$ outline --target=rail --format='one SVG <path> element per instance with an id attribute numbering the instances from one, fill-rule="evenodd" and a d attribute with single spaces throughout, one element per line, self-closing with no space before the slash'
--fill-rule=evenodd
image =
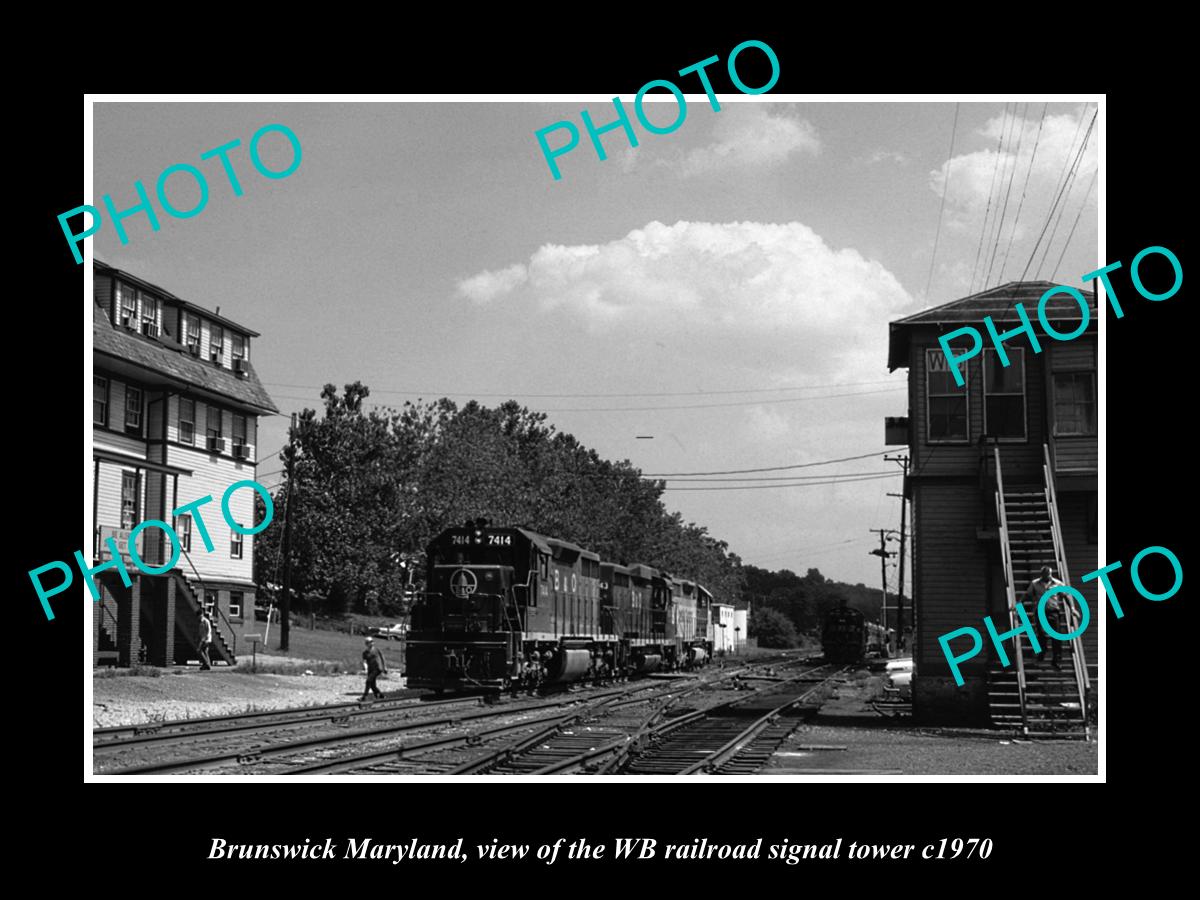
<path id="1" fill-rule="evenodd" d="M 1009 542 L 1007 518 L 1005 506 L 1001 461 L 998 447 L 993 448 L 996 473 L 996 500 L 1009 618 L 1010 630 L 1015 632 L 1018 626 L 1016 608 L 1016 598 L 1013 579 L 1012 551 Z M 1013 639 L 1016 660 L 1018 692 L 1023 734 L 1028 732 L 1026 685 L 1026 680 L 1020 635 L 1016 632 Z"/>
<path id="2" fill-rule="evenodd" d="M 230 636 L 230 652 L 236 659 L 237 651 L 237 640 L 236 633 L 231 622 L 218 604 L 214 603 L 214 608 L 225 624 Z M 202 593 L 198 599 L 203 610 L 205 601 L 203 595 L 207 592 L 207 588 L 202 578 L 196 568 L 187 550 L 180 547 L 182 556 L 187 562 L 200 586 Z M 221 632 L 218 624 L 218 634 Z"/>
<path id="3" fill-rule="evenodd" d="M 1053 471 L 1048 444 L 1043 444 L 1044 460 L 1043 467 L 1046 497 L 1050 515 L 1055 557 L 1061 580 L 1068 586 L 1071 582 L 1058 513 Z M 1079 698 L 1081 715 L 1086 719 L 1087 713 L 1086 697 L 1091 688 L 1082 642 L 1080 636 L 1076 636 L 1071 639 L 1073 665 Z M 1077 629 L 1076 605 L 1073 599 L 1064 598 L 1064 606 L 1068 633 L 1074 633 Z"/>

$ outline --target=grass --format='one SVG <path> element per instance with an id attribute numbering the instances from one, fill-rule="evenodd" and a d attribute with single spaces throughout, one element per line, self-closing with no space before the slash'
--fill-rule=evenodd
<path id="1" fill-rule="evenodd" d="M 317 661 L 308 659 L 293 661 L 285 658 L 269 657 L 259 661 L 254 665 L 243 657 L 234 671 L 253 674 L 299 675 L 309 674 L 314 675 L 329 675 L 346 674 L 351 671 L 340 662 Z"/>
<path id="2" fill-rule="evenodd" d="M 146 665 L 136 664 L 129 668 L 110 667 L 104 667 L 93 672 L 95 678 L 107 678 L 136 676 L 151 677 L 159 677 L 169 674 L 176 674 L 173 670 Z"/>
<path id="3" fill-rule="evenodd" d="M 293 664 L 299 669 L 284 674 L 300 674 L 306 669 L 317 670 L 312 662 L 339 663 L 343 672 L 356 672 L 361 668 L 364 643 L 363 636 L 318 628 L 313 630 L 293 624 L 289 634 L 289 651 L 284 655 L 279 649 L 279 636 L 277 628 L 273 625 L 270 636 L 269 647 L 270 659 L 260 659 L 258 669 L 262 672 L 265 665 L 282 664 L 289 656 L 303 662 Z M 401 672 L 403 659 L 403 643 L 378 639 L 375 644 L 383 651 L 390 671 Z M 250 659 L 250 654 L 244 651 L 239 644 L 239 667 Z M 260 656 L 264 649 L 260 644 Z"/>

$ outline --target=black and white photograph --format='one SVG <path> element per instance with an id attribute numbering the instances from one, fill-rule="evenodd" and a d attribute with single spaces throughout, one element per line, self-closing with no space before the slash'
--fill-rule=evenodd
<path id="1" fill-rule="evenodd" d="M 774 54 L 753 42 L 704 72 L 646 72 L 647 91 L 617 96 L 91 97 L 88 204 L 60 218 L 65 259 L 78 258 L 90 309 L 87 547 L 30 578 L 45 611 L 86 598 L 87 781 L 353 780 L 725 777 L 737 781 L 1102 780 L 1104 621 L 1114 613 L 1095 573 L 1104 566 L 1102 286 L 1104 95 L 792 95 L 769 90 Z M 1126 306 L 1169 293 L 1178 259 L 1162 247 L 1110 274 Z M 1148 594 L 1171 591 L 1171 556 L 1139 559 Z"/>

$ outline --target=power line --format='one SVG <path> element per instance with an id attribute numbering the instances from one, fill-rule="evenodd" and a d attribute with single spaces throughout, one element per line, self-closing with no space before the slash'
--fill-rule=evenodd
<path id="1" fill-rule="evenodd" d="M 845 383 L 832 383 L 802 386 L 767 388 L 641 393 L 580 393 L 538 394 L 519 392 L 491 392 L 471 391 L 449 392 L 370 388 L 370 394 L 395 394 L 404 396 L 487 397 L 522 397 L 532 399 L 644 398 L 664 397 L 724 395 L 754 393 L 780 393 L 831 388 L 865 386 L 891 383 L 892 379 Z M 321 390 L 325 385 L 264 382 L 268 386 Z M 285 398 L 291 395 L 280 394 Z"/>
<path id="2" fill-rule="evenodd" d="M 749 482 L 767 482 L 813 480 L 834 477 L 828 474 L 801 476 L 796 475 L 730 478 L 683 478 L 661 479 L 656 480 L 667 480 L 679 483 L 717 483 L 728 482 L 732 483 Z M 836 473 L 836 477 L 849 476 L 876 475 L 891 474 L 885 471 L 873 471 L 869 472 L 846 472 Z"/>
<path id="3" fill-rule="evenodd" d="M 987 230 L 987 224 L 990 213 L 992 200 L 992 193 L 994 189 L 996 175 L 1003 145 L 1008 112 L 1008 103 L 1004 110 L 1002 124 L 994 162 L 991 182 L 989 186 L 988 198 L 981 230 L 980 241 L 977 247 L 977 253 L 973 267 L 969 290 L 971 294 L 975 292 L 975 276 L 979 266 L 980 255 Z"/>
<path id="4" fill-rule="evenodd" d="M 1040 142 L 1040 137 L 1049 103 L 1044 103 L 1033 148 L 1022 189 L 1021 195 L 1009 241 L 1003 261 L 998 283 L 1003 283 L 1003 275 L 1019 223 L 1034 161 L 1036 157 Z"/>
<path id="5" fill-rule="evenodd" d="M 656 412 L 667 411 L 724 408 L 737 408 L 770 404 L 797 403 L 815 400 L 835 399 L 905 391 L 907 387 L 898 387 L 877 390 L 841 393 L 792 398 L 762 399 L 722 403 L 624 407 L 561 408 L 549 407 L 538 410 L 547 413 L 602 413 L 625 412 Z M 288 399 L 305 401 L 307 398 L 281 394 L 276 396 Z"/>
<path id="6" fill-rule="evenodd" d="M 835 476 L 829 480 L 782 484 L 736 486 L 714 487 L 685 487 L 679 488 L 665 487 L 664 490 L 680 492 L 685 491 L 726 491 L 771 489 L 820 486 L 852 483 L 864 481 L 870 481 L 899 476 L 899 472 L 878 475 L 839 479 Z"/>
<path id="7" fill-rule="evenodd" d="M 885 450 L 877 452 L 842 458 L 790 465 L 747 469 L 703 472 L 648 473 L 642 476 L 648 478 L 665 478 L 714 475 L 749 474 L 762 472 L 781 471 L 793 469 L 813 467 L 863 459 L 885 455 L 889 451 Z"/>
<path id="8" fill-rule="evenodd" d="M 940 234 L 946 199 L 949 192 L 949 185 L 950 173 L 954 155 L 954 148 L 959 109 L 960 104 L 956 102 L 950 144 L 950 148 L 946 166 L 946 176 L 943 188 L 933 249 L 925 294 L 926 298 L 930 298 L 930 291 Z"/>
<path id="9" fill-rule="evenodd" d="M 1065 187 L 1065 192 L 1060 203 L 1057 216 L 1043 250 L 1042 256 L 1035 271 L 1035 279 L 1039 277 L 1058 228 L 1069 202 L 1070 193 L 1076 181 L 1077 173 L 1092 132 L 1090 128 L 1072 166 Z"/>
<path id="10" fill-rule="evenodd" d="M 1093 174 L 1088 190 L 1085 195 L 1083 202 L 1072 225 L 1055 266 L 1049 277 L 1053 280 L 1061 264 L 1082 215 L 1086 208 L 1093 189 L 1095 185 L 1098 173 L 1098 168 Z"/>
<path id="11" fill-rule="evenodd" d="M 1007 214 L 1007 208 L 1011 194 L 1013 180 L 1019 159 L 1019 155 L 1026 123 L 1025 116 L 1028 112 L 1028 104 L 1026 104 L 1025 112 L 1021 117 L 1021 126 L 1018 136 L 1016 147 L 1008 177 L 1008 184 L 991 254 L 984 286 L 991 285 L 991 274 L 998 251 L 998 246 L 1001 240 L 1004 222 Z M 1010 150 L 1011 148 L 1011 135 L 1010 137 Z"/>
<path id="12" fill-rule="evenodd" d="M 1043 238 L 1050 224 L 1062 196 L 1062 192 L 1069 179 L 1062 181 L 1042 228 L 1021 276 L 1020 280 L 1024 281 L 1029 269 L 1032 265 Z M 1083 141 L 1076 156 L 1076 160 L 1080 159 L 1096 121 L 1098 110 L 1093 117 Z"/>

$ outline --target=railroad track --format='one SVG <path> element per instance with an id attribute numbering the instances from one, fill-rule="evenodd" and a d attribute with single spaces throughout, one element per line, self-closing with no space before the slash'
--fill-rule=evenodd
<path id="1" fill-rule="evenodd" d="M 751 774 L 764 766 L 780 743 L 797 725 L 795 717 L 787 714 L 799 711 L 815 712 L 821 706 L 812 702 L 815 696 L 848 668 L 824 665 L 756 690 L 752 697 L 730 701 L 706 710 L 697 710 L 648 729 L 639 742 L 610 767 L 624 774 L 687 775 L 704 772 L 712 774 Z"/>
<path id="2" fill-rule="evenodd" d="M 495 704 L 480 710 L 456 710 L 438 715 L 444 708 L 481 701 L 479 695 L 431 701 L 411 700 L 381 701 L 368 705 L 348 703 L 212 717 L 96 730 L 94 747 L 113 767 L 99 773 L 109 775 L 136 775 L 221 769 L 233 772 L 262 771 L 264 763 L 279 761 L 283 773 L 340 772 L 382 766 L 384 770 L 419 772 L 458 771 L 462 758 L 450 762 L 421 760 L 421 754 L 434 754 L 454 747 L 486 745 L 507 737 L 520 744 L 549 730 L 556 732 L 604 707 L 616 709 L 652 702 L 656 697 L 671 697 L 714 681 L 749 676 L 777 660 L 721 671 L 714 670 L 694 679 L 647 680 L 638 684 L 561 695 L 555 699 Z M 109 755 L 115 751 L 152 754 L 161 747 L 186 742 L 218 745 L 210 752 L 121 766 L 126 761 Z M 396 716 L 405 720 L 352 730 L 352 721 L 378 716 Z M 346 746 L 375 746 L 388 741 L 389 747 L 345 755 Z M 488 720 L 500 720 L 496 727 L 484 727 Z M 445 728 L 461 729 L 450 733 L 436 733 Z M 394 746 L 394 738 L 405 740 L 401 747 Z"/>
<path id="3" fill-rule="evenodd" d="M 632 721 L 618 722 L 609 717 L 606 725 L 589 724 L 600 716 L 613 717 L 617 710 L 648 704 L 654 705 L 653 717 L 684 696 L 727 679 L 750 676 L 755 670 L 779 664 L 777 659 L 725 671 L 712 669 L 696 677 L 657 681 L 652 679 L 632 689 L 611 692 L 598 696 L 589 693 L 582 705 L 534 720 L 504 724 L 494 728 L 471 732 L 456 732 L 358 752 L 317 759 L 288 769 L 288 775 L 336 774 L 359 771 L 380 774 L 500 774 L 511 773 L 548 774 L 574 770 L 595 758 L 597 741 L 615 747 L 639 729 L 645 716 L 635 716 Z M 484 745 L 485 752 L 452 753 L 448 751 Z M 501 738 L 510 738 L 495 747 L 490 746 Z"/>
<path id="4" fill-rule="evenodd" d="M 406 714 L 443 706 L 480 703 L 480 696 L 475 695 L 436 700 L 386 699 L 367 704 L 357 702 L 328 704 L 258 712 L 174 720 L 148 724 L 97 729 L 93 729 L 93 751 L 110 751 L 157 744 L 163 745 L 233 735 L 243 735 L 322 723 L 341 724 L 357 718 L 396 714 Z"/>

